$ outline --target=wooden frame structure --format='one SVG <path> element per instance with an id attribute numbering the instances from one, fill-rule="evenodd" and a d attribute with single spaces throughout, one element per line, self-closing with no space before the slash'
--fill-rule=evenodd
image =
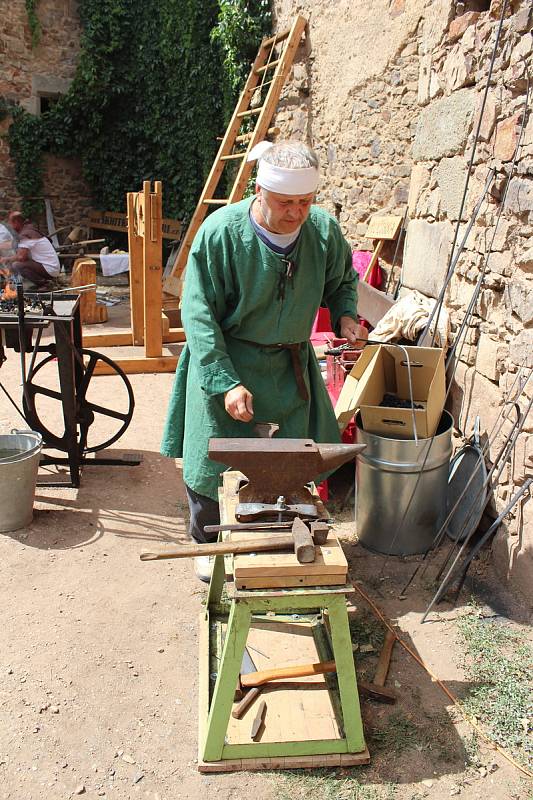
<path id="1" fill-rule="evenodd" d="M 292 66 L 294 58 L 307 24 L 305 17 L 297 16 L 290 29 L 266 39 L 261 44 L 244 88 L 238 101 L 188 228 L 181 243 L 176 259 L 164 283 L 165 292 L 176 297 L 181 295 L 183 274 L 193 240 L 210 207 L 221 207 L 241 200 L 254 165 L 247 161 L 248 152 L 268 134 L 274 133 L 276 129 L 269 128 L 284 84 Z M 238 163 L 238 170 L 228 197 L 221 199 L 214 196 L 224 168 L 229 163 Z M 262 105 L 258 108 L 252 107 L 253 98 L 265 85 L 269 87 Z M 238 135 L 243 121 L 256 119 L 253 131 Z M 274 54 L 274 48 L 283 41 L 286 42 L 278 58 Z M 235 153 L 234 146 L 245 146 Z"/>
<path id="2" fill-rule="evenodd" d="M 131 330 L 126 332 L 83 335 L 83 347 L 95 348 L 122 346 L 144 347 L 144 356 L 127 357 L 115 359 L 115 363 L 126 373 L 171 372 L 175 371 L 178 355 L 163 355 L 163 344 L 185 342 L 185 336 L 182 328 L 170 328 L 169 318 L 162 310 L 162 181 L 155 181 L 153 192 L 150 181 L 144 181 L 142 191 L 127 194 L 128 222 L 128 239 L 130 270 Z M 94 374 L 110 374 L 103 364 L 96 369 Z"/>

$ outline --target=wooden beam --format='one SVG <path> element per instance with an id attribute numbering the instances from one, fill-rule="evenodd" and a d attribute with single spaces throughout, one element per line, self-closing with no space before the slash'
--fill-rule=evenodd
<path id="1" fill-rule="evenodd" d="M 160 373 L 171 372 L 175 372 L 179 356 L 161 356 L 156 358 L 145 358 L 141 357 L 135 358 L 114 359 L 114 363 L 117 365 L 127 374 Z M 94 371 L 93 375 L 113 375 L 117 373 L 108 367 L 104 362 L 99 361 Z"/>
<path id="2" fill-rule="evenodd" d="M 136 206 L 137 193 L 128 192 L 127 197 L 128 219 L 128 239 L 130 274 L 130 303 L 133 344 L 139 346 L 144 345 L 144 286 L 143 263 L 143 241 L 138 228 L 138 210 Z"/>
<path id="3" fill-rule="evenodd" d="M 162 298 L 162 236 L 161 231 L 162 209 L 162 186 L 161 181 L 155 181 L 155 192 L 150 191 L 150 181 L 144 181 L 143 186 L 144 224 L 143 251 L 144 297 L 144 337 L 145 357 L 150 358 L 162 356 L 162 337 L 161 320 Z"/>

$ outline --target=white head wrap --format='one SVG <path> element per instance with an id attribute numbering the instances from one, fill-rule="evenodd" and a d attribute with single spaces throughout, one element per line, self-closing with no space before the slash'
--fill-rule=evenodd
<path id="1" fill-rule="evenodd" d="M 317 188 L 319 180 L 319 172 L 316 167 L 296 168 L 286 168 L 269 163 L 262 158 L 265 152 L 273 146 L 271 142 L 263 141 L 253 147 L 247 157 L 247 161 L 259 160 L 256 181 L 258 185 L 267 190 L 282 194 L 293 195 L 304 195 L 314 193 Z"/>

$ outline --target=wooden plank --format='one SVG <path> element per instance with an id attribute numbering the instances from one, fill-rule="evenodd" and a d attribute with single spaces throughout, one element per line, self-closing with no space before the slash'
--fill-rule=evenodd
<path id="1" fill-rule="evenodd" d="M 118 365 L 126 374 L 135 374 L 175 372 L 179 356 L 162 356 L 160 357 L 148 358 L 144 357 L 120 358 L 114 359 L 114 363 Z M 93 375 L 113 375 L 117 373 L 102 362 L 98 362 L 94 371 Z"/>
<path id="2" fill-rule="evenodd" d="M 347 561 L 337 537 L 334 532 L 330 531 L 325 545 L 315 546 L 315 561 L 303 564 L 299 563 L 294 552 L 268 552 L 253 554 L 239 554 L 234 557 L 234 572 L 235 578 L 243 579 L 247 577 L 266 576 L 280 577 L 285 576 L 301 576 L 337 575 L 341 573 L 346 577 L 348 566 Z M 229 537 L 231 541 L 251 541 L 258 532 L 249 532 L 240 531 L 231 533 Z M 272 532 L 268 535 L 274 538 L 277 534 Z"/>
<path id="3" fill-rule="evenodd" d="M 346 572 L 323 575 L 307 576 L 303 575 L 297 576 L 271 576 L 235 578 L 235 585 L 237 589 L 247 590 L 248 589 L 271 588 L 286 588 L 313 586 L 319 586 L 346 585 Z"/>
<path id="4" fill-rule="evenodd" d="M 162 186 L 161 181 L 155 181 L 155 191 L 151 192 L 149 180 L 143 182 L 143 191 L 145 215 L 144 219 L 145 225 L 143 244 L 144 304 L 144 349 L 146 358 L 156 358 L 162 356 L 162 336 L 161 319 L 162 297 L 162 238 L 161 231 L 162 209 Z"/>
<path id="5" fill-rule="evenodd" d="M 128 215 L 120 212 L 92 210 L 89 214 L 89 219 L 90 227 L 97 229 L 117 231 L 126 233 L 128 230 Z M 181 221 L 169 218 L 162 218 L 162 237 L 171 240 L 179 239 L 181 234 L 182 226 Z"/>
<path id="6" fill-rule="evenodd" d="M 98 305 L 96 299 L 96 288 L 83 291 L 80 295 L 80 316 L 82 324 L 93 324 L 106 322 L 108 318 L 108 311 L 106 306 Z M 71 278 L 71 286 L 85 286 L 91 284 L 96 284 L 96 261 L 86 258 L 78 258 L 74 263 Z"/>
<path id="7" fill-rule="evenodd" d="M 83 335 L 83 347 L 90 348 L 121 346 L 129 346 L 133 345 L 132 335 L 131 331 L 127 332 L 95 334 Z"/>
<path id="8" fill-rule="evenodd" d="M 403 218 L 402 216 L 388 216 L 375 216 L 370 221 L 365 236 L 366 238 L 392 240 L 396 239 L 400 230 Z"/>
<path id="9" fill-rule="evenodd" d="M 139 234 L 137 200 L 138 202 L 138 193 L 128 192 L 127 197 L 128 219 L 128 241 L 130 272 L 130 303 L 132 334 L 133 344 L 139 346 L 144 344 L 144 285 L 143 262 L 143 245 L 142 238 Z"/>

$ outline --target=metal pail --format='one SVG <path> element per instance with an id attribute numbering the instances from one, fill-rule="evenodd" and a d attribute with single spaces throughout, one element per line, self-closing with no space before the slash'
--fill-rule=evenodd
<path id="1" fill-rule="evenodd" d="M 32 520 L 37 474 L 42 444 L 42 437 L 38 433 L 31 431 L 14 431 L 10 434 L 0 435 L 0 532 L 14 531 L 29 525 Z"/>
<path id="2" fill-rule="evenodd" d="M 356 522 L 359 542 L 368 549 L 380 553 L 394 555 L 408 555 L 424 553 L 432 546 L 434 538 L 445 519 L 449 464 L 452 450 L 451 432 L 454 420 L 448 412 L 444 411 L 434 439 L 418 439 L 418 446 L 414 440 L 404 440 L 388 438 L 362 430 L 361 417 L 357 415 L 357 442 L 366 444 L 367 448 L 358 456 L 356 479 Z"/>

